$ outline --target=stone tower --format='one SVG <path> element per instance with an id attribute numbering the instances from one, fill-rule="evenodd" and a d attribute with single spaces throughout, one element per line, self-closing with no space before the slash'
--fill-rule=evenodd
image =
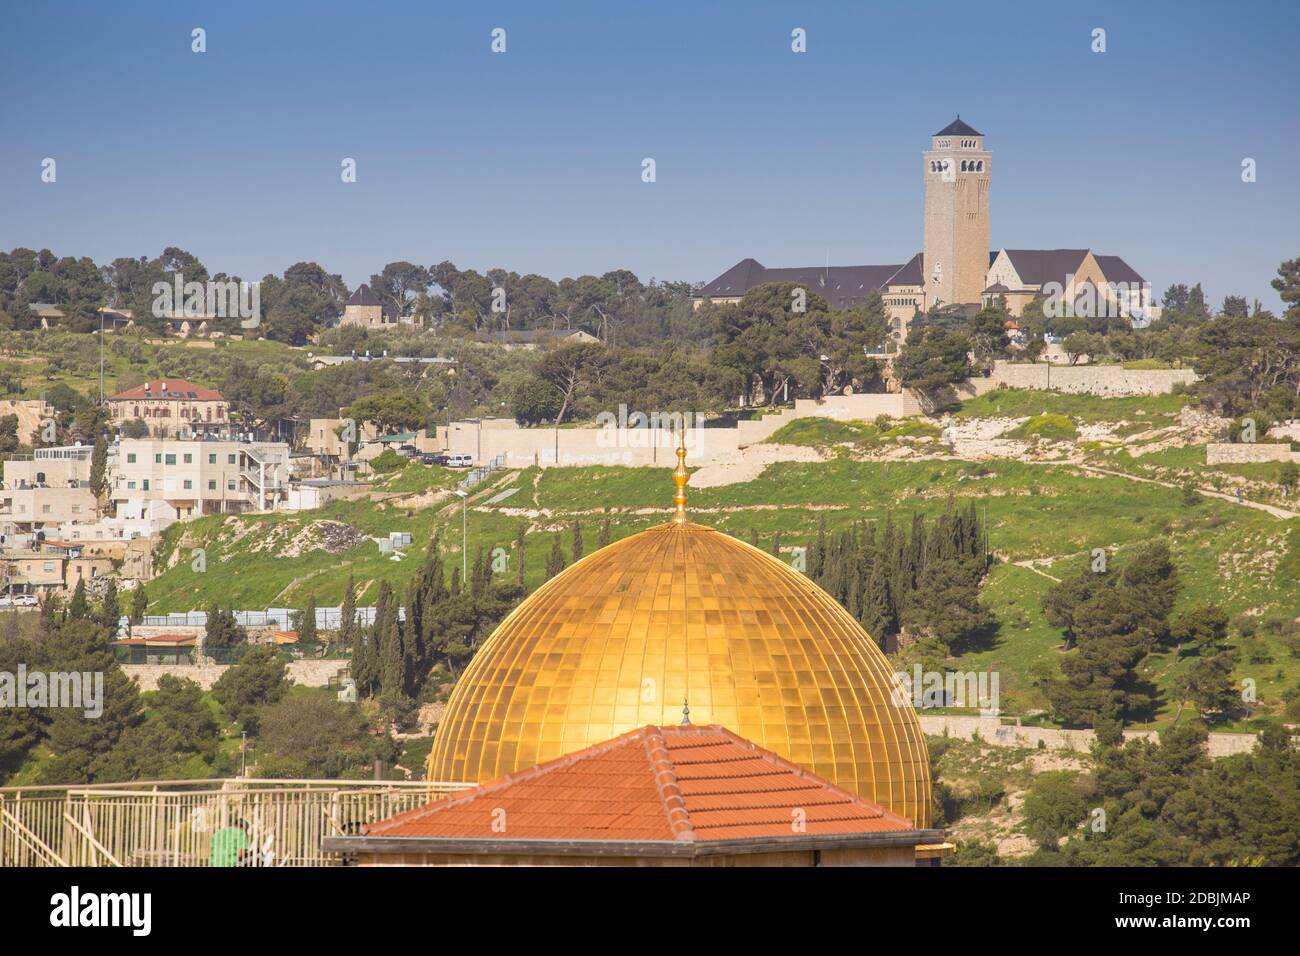
<path id="1" fill-rule="evenodd" d="M 989 223 L 988 212 L 991 158 L 985 149 L 983 135 L 958 118 L 932 137 L 931 148 L 924 153 L 925 208 L 923 256 L 925 305 L 980 302 L 989 265 Z"/>

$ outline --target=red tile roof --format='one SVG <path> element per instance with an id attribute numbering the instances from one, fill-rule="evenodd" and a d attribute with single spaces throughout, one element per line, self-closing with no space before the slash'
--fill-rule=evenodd
<path id="1" fill-rule="evenodd" d="M 173 633 L 156 635 L 150 637 L 128 638 L 112 641 L 113 645 L 130 646 L 176 646 L 193 645 L 197 642 L 195 635 Z"/>
<path id="2" fill-rule="evenodd" d="M 876 833 L 914 830 L 911 822 L 828 782 L 716 725 L 712 726 L 647 727 L 366 827 L 367 837 L 413 837 L 463 839 L 637 841 L 695 842 L 809 835 Z"/>
<path id="3" fill-rule="evenodd" d="M 218 391 L 201 387 L 184 380 L 172 378 L 151 381 L 111 396 L 110 401 L 154 399 L 205 401 L 224 401 L 223 397 Z"/>

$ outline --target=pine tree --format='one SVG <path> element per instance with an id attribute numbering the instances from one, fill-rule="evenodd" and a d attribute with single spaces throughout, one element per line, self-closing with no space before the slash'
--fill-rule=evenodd
<path id="1" fill-rule="evenodd" d="M 89 615 L 89 607 L 84 579 L 79 579 L 75 588 L 68 610 L 69 617 L 73 620 L 86 619 Z"/>

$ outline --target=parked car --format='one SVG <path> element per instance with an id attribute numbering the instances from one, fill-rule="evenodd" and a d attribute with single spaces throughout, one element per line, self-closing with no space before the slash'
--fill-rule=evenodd
<path id="1" fill-rule="evenodd" d="M 473 457 L 467 454 L 460 454 L 458 455 L 449 455 L 446 463 L 448 467 L 459 468 L 473 468 Z"/>
<path id="2" fill-rule="evenodd" d="M 403 444 L 397 448 L 396 453 L 401 456 L 409 458 L 415 457 L 418 453 L 418 451 L 414 445 L 408 444 Z"/>
<path id="3" fill-rule="evenodd" d="M 0 607 L 33 607 L 38 605 L 39 601 L 35 595 L 28 594 L 0 595 Z"/>
<path id="4" fill-rule="evenodd" d="M 436 454 L 424 454 L 419 458 L 422 464 L 427 466 L 440 465 L 444 465 L 447 456 Z"/>

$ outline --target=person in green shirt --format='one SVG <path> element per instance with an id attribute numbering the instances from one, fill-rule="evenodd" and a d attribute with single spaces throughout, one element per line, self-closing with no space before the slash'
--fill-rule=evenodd
<path id="1" fill-rule="evenodd" d="M 248 822 L 240 818 L 236 825 L 224 827 L 214 833 L 211 844 L 210 867 L 235 867 L 244 862 L 248 846 Z"/>

